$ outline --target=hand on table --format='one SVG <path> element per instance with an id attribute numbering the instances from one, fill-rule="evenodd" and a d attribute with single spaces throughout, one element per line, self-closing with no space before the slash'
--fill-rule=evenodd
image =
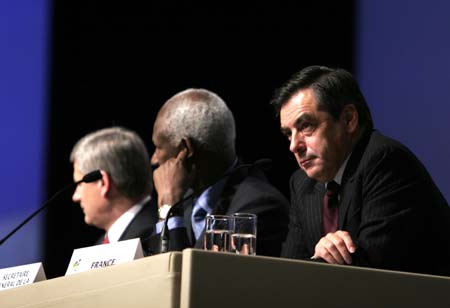
<path id="1" fill-rule="evenodd" d="M 312 259 L 321 258 L 328 263 L 333 264 L 351 264 L 352 260 L 351 253 L 354 253 L 356 250 L 356 246 L 351 237 L 349 233 L 345 231 L 339 230 L 333 233 L 329 233 L 325 236 L 321 238 L 315 247 L 315 252 Z"/>

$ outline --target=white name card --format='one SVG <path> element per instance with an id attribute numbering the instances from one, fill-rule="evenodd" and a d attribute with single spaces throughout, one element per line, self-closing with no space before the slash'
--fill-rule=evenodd
<path id="1" fill-rule="evenodd" d="M 65 275 L 69 275 L 87 271 L 98 268 L 101 268 L 131 261 L 143 257 L 143 253 L 141 243 L 139 238 L 129 240 L 121 241 L 114 243 L 93 246 L 74 250 L 68 267 Z"/>
<path id="2" fill-rule="evenodd" d="M 44 280 L 46 280 L 46 278 L 42 263 L 38 262 L 40 263 L 36 263 L 0 269 L 0 290 L 4 290 L 7 289 L 21 286 Z"/>

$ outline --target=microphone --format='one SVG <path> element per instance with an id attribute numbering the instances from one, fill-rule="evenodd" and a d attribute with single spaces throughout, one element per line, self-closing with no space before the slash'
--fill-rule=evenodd
<path id="1" fill-rule="evenodd" d="M 168 251 L 169 242 L 168 221 L 172 214 L 175 208 L 177 208 L 181 205 L 187 200 L 193 197 L 194 193 L 190 193 L 190 194 L 183 198 L 179 201 L 174 204 L 168 211 L 161 230 L 160 237 L 160 253 L 164 253 Z M 263 158 L 265 159 L 260 159 L 252 163 L 242 164 L 234 168 L 222 176 L 210 186 L 214 185 L 223 179 L 230 176 L 234 174 L 238 171 L 246 168 L 250 170 L 257 168 L 266 171 L 270 168 L 272 164 L 272 160 L 267 158 Z"/>
<path id="2" fill-rule="evenodd" d="M 75 186 L 83 182 L 88 183 L 94 182 L 102 178 L 101 170 L 96 170 L 86 174 L 82 179 L 67 186 L 63 188 L 58 191 L 48 200 L 44 203 L 45 204 L 33 213 L 21 223 L 6 236 L 0 241 L 0 246 L 9 238 L 41 211 L 50 205 L 55 198 L 59 197 L 62 193 Z"/>
<path id="3" fill-rule="evenodd" d="M 85 175 L 84 175 L 82 179 L 72 184 L 72 185 L 76 185 L 75 186 L 83 182 L 85 183 L 89 183 L 94 182 L 102 178 L 101 170 L 95 170 L 91 172 L 90 172 Z"/>
<path id="4" fill-rule="evenodd" d="M 160 249 L 159 253 L 163 253 L 168 252 L 169 242 L 168 219 L 172 216 L 172 215 L 174 211 L 174 208 L 179 208 L 177 207 L 187 200 L 193 197 L 194 193 L 192 192 L 182 199 L 174 204 L 168 211 L 163 224 L 160 235 Z"/>

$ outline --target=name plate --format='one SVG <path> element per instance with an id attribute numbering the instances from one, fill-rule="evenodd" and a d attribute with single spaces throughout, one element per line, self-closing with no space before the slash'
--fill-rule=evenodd
<path id="1" fill-rule="evenodd" d="M 143 253 L 141 243 L 139 238 L 129 240 L 121 241 L 114 243 L 93 246 L 74 250 L 68 267 L 65 275 L 69 275 L 87 271 L 98 268 L 101 268 L 131 261 L 143 257 Z"/>
<path id="2" fill-rule="evenodd" d="M 46 278 L 42 263 L 38 262 L 40 263 L 36 263 L 0 269 L 0 290 L 3 290 L 17 287 L 34 283 L 39 281 L 46 280 Z"/>

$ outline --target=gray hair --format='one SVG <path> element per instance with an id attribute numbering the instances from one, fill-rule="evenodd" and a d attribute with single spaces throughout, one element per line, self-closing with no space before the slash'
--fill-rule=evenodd
<path id="1" fill-rule="evenodd" d="M 151 171 L 149 154 L 142 139 L 133 131 L 120 127 L 112 127 L 99 130 L 86 135 L 75 144 L 70 155 L 70 161 L 77 164 L 80 171 L 85 174 L 92 171 L 99 169 L 106 171 L 122 194 L 131 199 L 141 198 L 150 192 L 151 182 Z"/>
<path id="2" fill-rule="evenodd" d="M 235 123 L 233 115 L 225 103 L 219 96 L 212 92 L 204 89 L 188 89 L 177 94 L 168 100 L 163 108 L 166 108 L 165 119 L 166 123 L 165 132 L 173 146 L 177 146 L 182 139 L 187 137 L 191 139 L 204 150 L 227 155 L 235 155 L 235 140 L 236 136 Z"/>

